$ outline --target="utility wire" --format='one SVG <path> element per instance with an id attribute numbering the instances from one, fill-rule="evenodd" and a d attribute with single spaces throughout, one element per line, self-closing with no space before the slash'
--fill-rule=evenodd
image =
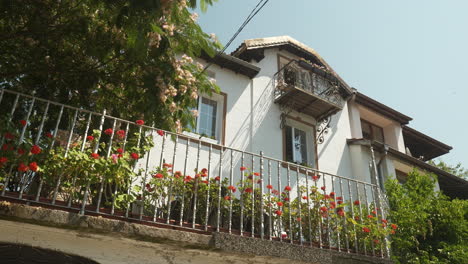
<path id="1" fill-rule="evenodd" d="M 245 27 L 261 10 L 269 1 L 270 0 L 260 0 L 244 21 L 242 24 L 230 39 L 227 43 L 222 50 L 218 51 L 215 57 L 220 55 L 223 54 Z M 202 72 L 202 73 L 206 71 L 206 70 L 214 63 L 210 62 L 205 67 Z"/>

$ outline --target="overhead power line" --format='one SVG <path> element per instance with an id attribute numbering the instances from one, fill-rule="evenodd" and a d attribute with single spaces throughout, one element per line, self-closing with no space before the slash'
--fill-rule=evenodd
<path id="1" fill-rule="evenodd" d="M 261 10 L 269 1 L 270 0 L 260 0 L 241 25 L 226 44 L 222 50 L 218 51 L 215 57 L 220 55 L 224 53 L 226 50 L 247 25 Z M 213 63 L 208 63 L 205 67 L 203 71 L 203 72 L 207 70 Z"/>

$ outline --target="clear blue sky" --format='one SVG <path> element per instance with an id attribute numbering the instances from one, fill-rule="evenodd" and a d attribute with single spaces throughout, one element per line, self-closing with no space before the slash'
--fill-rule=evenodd
<path id="1" fill-rule="evenodd" d="M 227 51 L 231 52 L 244 39 L 284 35 L 288 35 L 315 49 L 349 85 L 356 88 L 361 92 L 413 118 L 410 126 L 455 148 L 441 159 L 451 164 L 462 163 L 464 167 L 468 167 L 468 12 L 468 0 L 397 0 L 387 1 L 363 0 L 270 0 L 263 10 L 253 19 Z M 225 44 L 259 0 L 220 0 L 216 4 L 200 15 L 199 22 L 205 32 L 216 34 L 221 42 Z"/>

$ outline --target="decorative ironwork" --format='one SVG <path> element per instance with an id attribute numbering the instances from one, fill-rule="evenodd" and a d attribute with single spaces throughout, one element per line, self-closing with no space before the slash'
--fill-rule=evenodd
<path id="1" fill-rule="evenodd" d="M 329 116 L 319 121 L 319 123 L 317 127 L 317 136 L 316 141 L 318 144 L 322 144 L 323 143 L 325 139 L 325 134 L 326 136 L 329 132 L 332 116 Z"/>
<path id="2" fill-rule="evenodd" d="M 276 99 L 288 92 L 291 88 L 295 87 L 315 95 L 326 101 L 341 107 L 345 104 L 339 90 L 339 83 L 323 76 L 329 74 L 323 67 L 315 66 L 311 64 L 306 64 L 312 69 L 317 69 L 313 71 L 302 66 L 307 62 L 293 60 L 281 68 L 275 75 L 276 86 L 274 93 Z M 322 71 L 322 74 L 317 73 Z"/>

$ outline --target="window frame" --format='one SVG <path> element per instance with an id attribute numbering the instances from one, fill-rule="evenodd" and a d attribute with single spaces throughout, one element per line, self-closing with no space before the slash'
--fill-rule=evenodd
<path id="1" fill-rule="evenodd" d="M 361 134 L 363 131 L 363 123 L 369 126 L 370 128 L 370 132 L 371 138 L 368 140 L 376 141 L 385 144 L 385 138 L 384 129 L 380 126 L 361 118 L 360 120 L 361 122 Z M 382 137 L 383 142 L 380 142 L 380 140 L 377 140 L 375 135 L 374 132 L 374 128 L 377 129 L 379 129 L 381 131 Z M 364 137 L 364 133 L 363 135 L 362 138 L 366 139 L 368 139 Z"/>
<path id="2" fill-rule="evenodd" d="M 286 130 L 290 127 L 294 130 L 295 129 L 305 131 L 306 135 L 307 165 L 315 169 L 319 169 L 318 162 L 318 156 L 316 136 L 316 127 L 314 124 L 304 121 L 298 117 L 294 117 L 287 115 L 286 125 L 283 129 L 283 160 L 287 162 L 295 163 L 294 161 L 288 160 L 287 155 L 287 146 L 288 142 Z M 289 140 L 289 144 L 292 144 L 293 139 L 292 136 Z M 294 157 L 294 151 L 293 154 Z"/>
<path id="3" fill-rule="evenodd" d="M 217 93 L 213 92 L 212 95 L 204 94 L 199 94 L 197 101 L 197 108 L 194 110 L 198 110 L 198 115 L 202 114 L 200 110 L 203 98 L 217 102 L 216 113 L 215 135 L 214 139 L 210 137 L 202 136 L 199 132 L 199 116 L 197 116 L 195 120 L 195 129 L 191 131 L 184 131 L 183 133 L 189 136 L 195 137 L 211 143 L 225 145 L 226 118 L 227 106 L 227 94 L 223 92 Z"/>

